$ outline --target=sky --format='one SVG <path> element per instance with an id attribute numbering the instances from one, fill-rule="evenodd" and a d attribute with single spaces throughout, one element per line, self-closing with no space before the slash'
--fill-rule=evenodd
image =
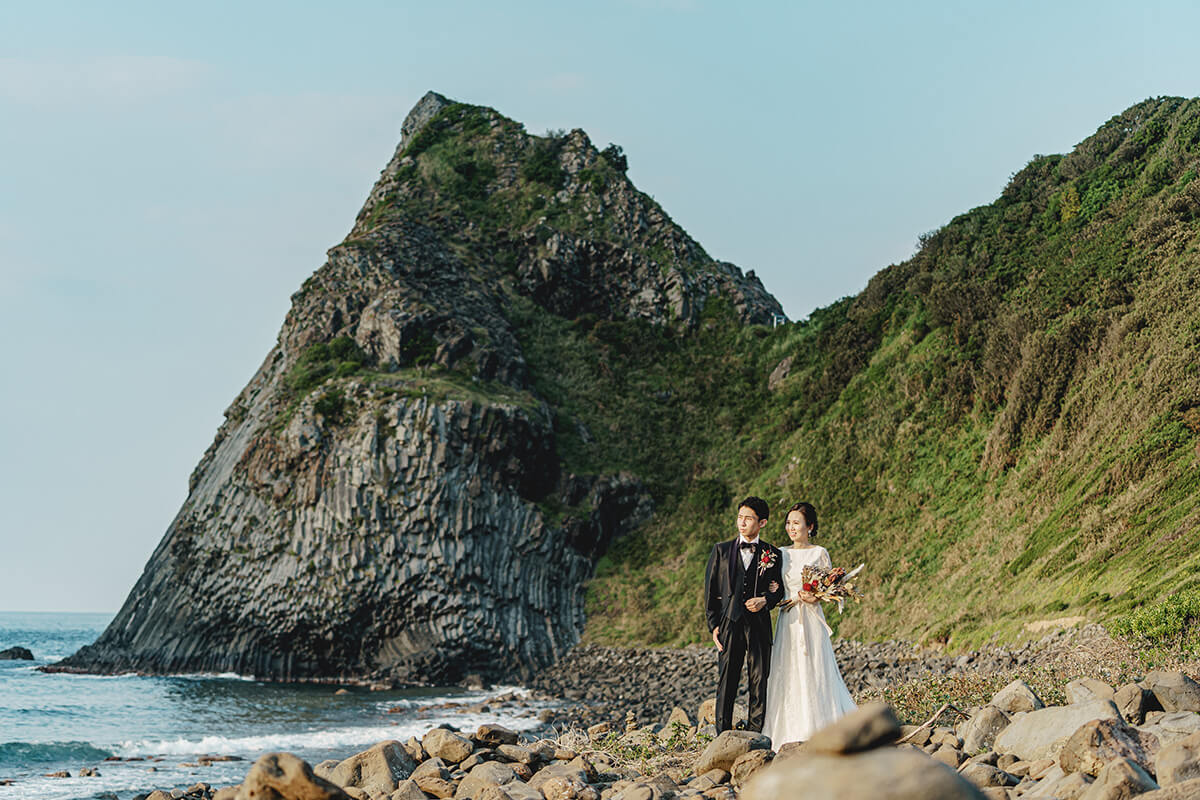
<path id="1" fill-rule="evenodd" d="M 270 350 L 294 293 L 344 235 L 396 145 L 406 111 L 428 90 L 497 109 L 533 131 L 582 128 L 599 147 L 613 141 L 625 148 L 630 177 L 714 256 L 754 270 L 794 320 L 862 288 L 875 272 L 912 255 L 918 236 L 995 197 L 1033 155 L 1067 152 L 1111 117 L 1149 96 L 1200 96 L 1200 7 L 1188 2 L 985 2 L 622 0 L 564 2 L 255 2 L 63 2 L 3 3 L 0 63 L 0 335 L 4 350 L 0 405 L 0 611 L 117 611 L 187 494 L 187 481 L 235 397 Z"/>

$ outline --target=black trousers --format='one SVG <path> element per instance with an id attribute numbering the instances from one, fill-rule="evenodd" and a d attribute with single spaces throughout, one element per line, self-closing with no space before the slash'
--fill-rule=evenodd
<path id="1" fill-rule="evenodd" d="M 765 636 L 748 617 L 744 616 L 736 622 L 724 621 L 728 628 L 720 637 L 725 648 L 719 653 L 719 681 L 716 702 L 716 727 L 718 733 L 733 728 L 733 712 L 743 665 L 747 667 L 749 699 L 747 729 L 761 732 L 765 718 L 765 699 L 770 667 L 771 644 L 769 616 Z"/>

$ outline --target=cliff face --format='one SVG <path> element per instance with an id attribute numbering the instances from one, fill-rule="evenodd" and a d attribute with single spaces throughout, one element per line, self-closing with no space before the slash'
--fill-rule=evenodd
<path id="1" fill-rule="evenodd" d="M 597 150 L 580 131 L 537 138 L 490 109 L 457 104 L 430 92 L 404 121 L 402 140 L 347 237 L 295 296 L 275 347 L 227 411 L 225 421 L 191 478 L 189 495 L 113 623 L 97 642 L 62 662 L 60 668 L 104 672 L 231 671 L 274 679 L 351 678 L 440 683 L 474 671 L 494 677 L 519 677 L 550 662 L 578 640 L 584 625 L 584 585 L 609 544 L 652 516 L 656 500 L 640 476 L 623 468 L 581 470 L 563 456 L 562 429 L 590 438 L 582 423 L 571 425 L 534 377 L 556 366 L 527 362 L 531 320 L 548 319 L 649 326 L 686 339 L 714 299 L 733 314 L 735 326 L 768 322 L 782 310 L 753 275 L 712 259 L 626 178 L 620 149 Z"/>

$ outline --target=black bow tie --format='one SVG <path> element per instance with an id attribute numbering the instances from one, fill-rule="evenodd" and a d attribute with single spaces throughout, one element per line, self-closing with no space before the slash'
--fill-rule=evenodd
<path id="1" fill-rule="evenodd" d="M 740 550 L 752 550 L 756 547 L 755 543 L 746 543 L 744 542 L 740 544 Z"/>

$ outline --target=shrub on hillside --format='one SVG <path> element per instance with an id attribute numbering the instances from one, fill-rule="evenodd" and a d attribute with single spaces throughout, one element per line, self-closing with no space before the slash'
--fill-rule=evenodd
<path id="1" fill-rule="evenodd" d="M 1139 607 L 1111 622 L 1109 628 L 1111 633 L 1142 649 L 1152 657 L 1162 657 L 1173 652 L 1181 652 L 1186 655 L 1200 651 L 1200 589 L 1191 589 L 1169 595 L 1160 602 Z"/>

